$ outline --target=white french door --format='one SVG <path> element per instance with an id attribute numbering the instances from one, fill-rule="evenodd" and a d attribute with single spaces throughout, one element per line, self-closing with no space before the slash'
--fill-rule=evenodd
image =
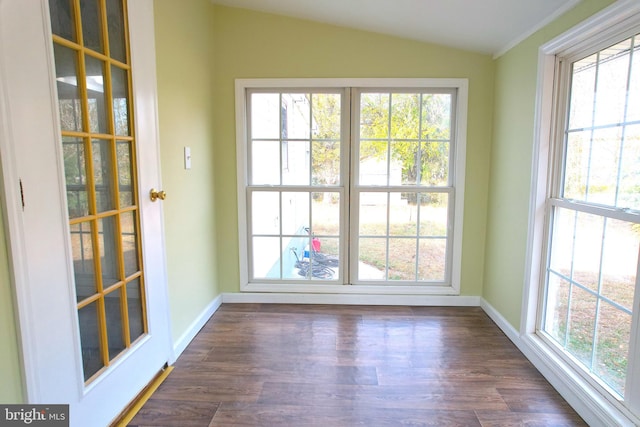
<path id="1" fill-rule="evenodd" d="M 172 356 L 169 325 L 161 203 L 150 201 L 149 190 L 160 186 L 156 99 L 153 12 L 152 0 L 116 1 L 51 0 L 51 9 L 48 1 L 0 0 L 0 145 L 10 249 L 13 265 L 27 399 L 32 404 L 69 404 L 71 426 L 105 425 L 112 421 Z"/>

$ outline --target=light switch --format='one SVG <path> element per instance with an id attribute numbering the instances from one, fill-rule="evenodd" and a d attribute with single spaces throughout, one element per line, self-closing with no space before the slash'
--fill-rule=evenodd
<path id="1" fill-rule="evenodd" d="M 184 168 L 187 170 L 191 169 L 191 151 L 190 147 L 186 146 L 184 148 Z"/>

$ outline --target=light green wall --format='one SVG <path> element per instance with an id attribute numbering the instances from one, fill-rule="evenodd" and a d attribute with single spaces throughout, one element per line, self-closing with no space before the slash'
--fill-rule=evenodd
<path id="1" fill-rule="evenodd" d="M 215 58 L 216 138 L 216 200 L 217 210 L 219 282 L 225 292 L 239 292 L 235 137 L 234 78 L 333 77 L 378 77 L 469 78 L 469 107 L 462 277 L 461 291 L 462 295 L 481 295 L 484 258 L 485 231 L 493 98 L 493 62 L 490 56 L 366 32 L 342 28 L 279 16 L 220 6 L 215 7 L 214 31 L 216 44 Z"/>
<path id="2" fill-rule="evenodd" d="M 496 61 L 495 74 L 495 94 L 494 133 L 491 160 L 490 193 L 488 213 L 486 256 L 483 297 L 495 308 L 516 328 L 520 326 L 521 306 L 525 281 L 524 274 L 525 270 L 533 142 L 538 50 L 540 46 L 610 4 L 612 0 L 584 0 L 577 6 L 512 49 Z"/>
<path id="3" fill-rule="evenodd" d="M 215 100 L 212 96 L 213 68 L 212 26 L 214 9 L 209 0 L 154 0 L 159 109 L 162 185 L 168 196 L 163 203 L 172 331 L 174 342 L 181 337 L 196 318 L 220 293 L 217 284 L 216 249 L 217 240 L 214 165 L 214 135 L 213 106 Z M 192 170 L 184 170 L 183 146 L 191 146 Z"/>
<path id="4" fill-rule="evenodd" d="M 23 395 L 21 369 L 19 360 L 18 341 L 13 306 L 14 297 L 10 279 L 10 273 L 3 222 L 4 211 L 0 203 L 0 403 L 23 403 Z"/>

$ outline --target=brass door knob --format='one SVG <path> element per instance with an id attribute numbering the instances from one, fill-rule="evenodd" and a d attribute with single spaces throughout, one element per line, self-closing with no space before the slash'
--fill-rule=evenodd
<path id="1" fill-rule="evenodd" d="M 154 189 L 151 189 L 150 192 L 150 198 L 152 202 L 154 202 L 159 199 L 161 200 L 165 200 L 166 196 L 166 192 L 162 190 L 159 191 Z"/>

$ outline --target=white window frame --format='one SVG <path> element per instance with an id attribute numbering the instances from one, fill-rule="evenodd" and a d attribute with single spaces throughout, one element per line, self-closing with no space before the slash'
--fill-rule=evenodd
<path id="1" fill-rule="evenodd" d="M 623 34 L 640 25 L 640 3 L 632 0 L 623 0 L 616 3 L 542 46 L 539 50 L 533 156 L 527 251 L 524 282 L 525 287 L 520 328 L 521 347 L 530 359 L 564 397 L 590 425 L 610 425 L 629 426 L 640 425 L 640 364 L 630 359 L 628 376 L 634 380 L 627 382 L 627 401 L 624 405 L 597 382 L 580 370 L 574 368 L 536 332 L 541 327 L 543 304 L 544 272 L 548 242 L 547 206 L 560 171 L 557 161 L 561 159 L 562 139 L 556 137 L 564 130 L 557 127 L 556 114 L 566 115 L 566 111 L 558 108 L 565 103 L 558 97 L 568 96 L 567 82 L 560 79 L 558 55 L 568 57 L 589 47 L 598 50 L 612 44 L 616 37 L 623 39 Z M 640 355 L 640 316 L 636 314 L 631 331 L 630 354 Z M 640 292 L 636 292 L 633 311 L 640 311 Z"/>
<path id="2" fill-rule="evenodd" d="M 239 255 L 240 273 L 240 290 L 244 292 L 265 292 L 334 294 L 459 295 L 461 274 L 466 152 L 466 139 L 468 96 L 468 79 L 395 78 L 333 79 L 303 79 L 239 79 L 235 80 L 237 187 Z M 302 89 L 343 88 L 348 92 L 350 88 L 378 88 L 392 91 L 404 88 L 441 88 L 454 89 L 458 92 L 455 107 L 456 122 L 452 131 L 456 138 L 455 148 L 451 156 L 455 171 L 453 181 L 453 185 L 455 189 L 453 203 L 455 207 L 452 228 L 451 281 L 441 286 L 410 284 L 376 285 L 360 284 L 351 286 L 348 282 L 349 271 L 340 272 L 346 280 L 339 284 L 317 284 L 305 282 L 270 283 L 249 281 L 250 257 L 248 253 L 247 190 L 249 179 L 247 128 L 247 89 Z M 343 235 L 343 250 L 347 250 L 347 241 L 354 225 L 344 224 L 352 229 L 342 229 Z M 354 144 L 354 135 L 345 135 L 345 144 Z M 343 162 L 342 168 L 347 168 L 352 165 L 347 157 Z M 345 193 L 349 193 L 351 182 L 346 182 Z M 345 262 L 345 271 L 349 266 Z M 348 199 L 344 205 L 351 203 Z"/>

